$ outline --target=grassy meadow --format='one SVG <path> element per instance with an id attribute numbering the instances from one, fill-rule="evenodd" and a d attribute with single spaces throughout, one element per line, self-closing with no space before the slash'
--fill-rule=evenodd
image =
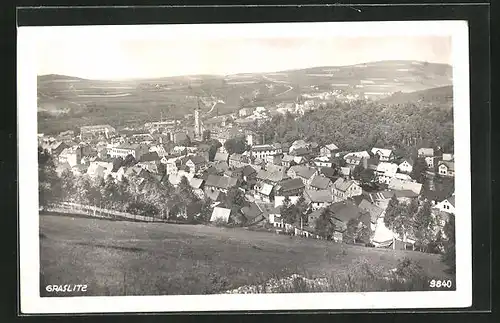
<path id="1" fill-rule="evenodd" d="M 262 284 L 270 279 L 277 279 L 295 274 L 313 279 L 326 278 L 334 283 L 329 291 L 379 291 L 399 289 L 426 289 L 427 280 L 421 281 L 418 286 L 396 286 L 382 282 L 381 273 L 394 268 L 405 256 L 417 262 L 424 268 L 426 277 L 437 279 L 450 279 L 438 256 L 416 252 L 368 248 L 279 235 L 267 232 L 259 232 L 236 228 L 226 228 L 201 225 L 179 225 L 159 223 L 142 223 L 96 219 L 58 215 L 40 215 L 40 285 L 41 296 L 62 296 L 45 292 L 45 286 L 49 284 L 88 284 L 87 296 L 130 295 L 206 294 L 222 293 L 246 285 Z M 352 270 L 368 266 L 376 269 L 356 273 Z M 344 284 L 344 277 L 350 282 Z"/>

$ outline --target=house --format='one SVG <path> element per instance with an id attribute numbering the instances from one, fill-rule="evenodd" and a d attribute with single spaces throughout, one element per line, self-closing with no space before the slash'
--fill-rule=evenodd
<path id="1" fill-rule="evenodd" d="M 294 158 L 296 157 L 286 154 L 285 153 L 281 160 L 281 165 L 285 167 L 287 169 L 294 165 L 295 165 Z"/>
<path id="2" fill-rule="evenodd" d="M 229 166 L 233 168 L 238 168 L 243 166 L 247 164 L 249 161 L 246 157 L 241 154 L 235 153 L 234 153 L 229 156 Z"/>
<path id="3" fill-rule="evenodd" d="M 444 176 L 454 177 L 455 173 L 454 168 L 454 162 L 452 161 L 440 161 L 438 165 L 438 174 Z"/>
<path id="4" fill-rule="evenodd" d="M 346 178 L 349 178 L 351 173 L 351 168 L 347 167 L 341 167 L 340 170 L 340 175 Z"/>
<path id="5" fill-rule="evenodd" d="M 298 196 L 302 194 L 305 187 L 304 183 L 303 182 L 300 178 L 296 178 L 294 179 L 288 179 L 281 182 L 280 184 L 276 185 L 275 190 L 276 194 L 274 195 L 289 196 Z"/>
<path id="6" fill-rule="evenodd" d="M 243 180 L 247 182 L 251 180 L 255 180 L 257 175 L 257 171 L 252 167 L 250 165 L 246 165 L 242 167 L 242 170 Z"/>
<path id="7" fill-rule="evenodd" d="M 362 195 L 362 190 L 361 186 L 357 184 L 354 180 L 346 180 L 342 178 L 338 178 L 333 185 L 333 192 L 336 199 L 341 201 L 352 197 Z"/>
<path id="8" fill-rule="evenodd" d="M 332 143 L 325 146 L 320 149 L 320 154 L 321 156 L 330 157 L 334 157 L 335 155 L 339 150 L 339 149 L 336 145 Z"/>
<path id="9" fill-rule="evenodd" d="M 426 164 L 429 169 L 434 169 L 436 162 L 437 161 L 438 161 L 443 157 L 437 156 L 429 156 L 424 158 Z"/>
<path id="10" fill-rule="evenodd" d="M 451 214 L 455 214 L 455 196 L 453 193 L 453 195 L 446 199 L 436 204 L 433 208 L 441 212 L 445 212 Z"/>
<path id="11" fill-rule="evenodd" d="M 81 149 L 80 149 L 76 146 L 77 147 L 66 148 L 62 150 L 58 157 L 58 159 L 59 163 L 63 163 L 66 162 L 72 167 L 81 163 L 82 154 L 81 153 Z"/>
<path id="12" fill-rule="evenodd" d="M 369 158 L 372 156 L 366 151 L 360 151 L 356 152 L 351 152 L 345 155 L 344 158 L 345 159 L 353 156 L 361 158 Z"/>
<path id="13" fill-rule="evenodd" d="M 283 220 L 281 216 L 281 209 L 282 208 L 273 206 L 273 205 L 264 204 L 258 207 L 260 207 L 261 208 L 264 215 L 267 219 L 269 223 L 273 225 L 275 227 L 282 227 L 283 225 Z"/>
<path id="14" fill-rule="evenodd" d="M 197 178 L 193 177 L 190 181 L 189 183 L 193 191 L 193 192 L 198 198 L 203 199 L 205 196 L 203 189 L 204 187 L 204 180 L 200 178 Z"/>
<path id="15" fill-rule="evenodd" d="M 297 140 L 293 142 L 289 148 L 288 152 L 290 153 L 288 154 L 292 154 L 292 152 L 298 149 L 302 149 L 301 148 L 308 150 L 309 146 L 309 145 L 306 141 L 302 140 Z"/>
<path id="16" fill-rule="evenodd" d="M 311 167 L 306 166 L 302 165 L 295 165 L 297 166 L 293 166 L 287 171 L 287 175 L 291 178 L 300 178 L 303 182 L 305 186 L 309 186 L 315 174 L 317 174 L 317 170 Z"/>
<path id="17" fill-rule="evenodd" d="M 106 173 L 106 168 L 96 163 L 91 163 L 88 168 L 86 174 L 91 178 L 95 178 L 97 177 L 102 178 L 106 178 L 107 174 Z M 68 163 L 67 162 L 61 165 L 66 165 L 67 163 L 68 167 L 70 167 Z"/>
<path id="18" fill-rule="evenodd" d="M 417 153 L 418 155 L 418 157 L 433 157 L 434 155 L 434 149 L 432 148 L 420 148 Z"/>
<path id="19" fill-rule="evenodd" d="M 108 138 L 117 133 L 115 128 L 109 125 L 94 125 L 92 126 L 84 126 L 80 127 L 80 136 L 81 140 L 88 140 L 100 137 L 100 136 L 104 136 Z"/>
<path id="20" fill-rule="evenodd" d="M 347 229 L 347 225 L 351 219 L 359 220 L 362 225 L 370 224 L 370 213 L 357 207 L 353 202 L 345 201 L 341 201 L 333 204 L 328 207 L 331 215 L 332 221 L 335 227 L 335 231 L 333 237 L 336 242 L 342 242 L 344 233 Z"/>
<path id="21" fill-rule="evenodd" d="M 300 147 L 295 149 L 294 149 L 289 152 L 289 155 L 298 157 L 302 157 L 307 156 L 311 153 L 309 149 L 308 148 Z"/>
<path id="22" fill-rule="evenodd" d="M 326 156 L 319 156 L 321 157 L 316 157 L 313 161 L 314 164 L 318 167 L 325 167 L 334 168 L 336 164 L 336 159 L 332 157 Z"/>
<path id="23" fill-rule="evenodd" d="M 350 169 L 354 169 L 357 166 L 362 164 L 363 157 L 361 157 L 353 155 L 349 155 L 344 157 L 346 164 Z"/>
<path id="24" fill-rule="evenodd" d="M 189 157 L 185 164 L 189 169 L 189 172 L 194 174 L 203 171 L 206 165 L 206 161 L 203 157 L 198 155 L 194 155 Z"/>
<path id="25" fill-rule="evenodd" d="M 282 153 L 282 149 L 281 145 L 276 143 L 272 145 L 268 144 L 262 145 L 256 145 L 251 148 L 250 152 L 252 157 L 254 158 L 258 158 L 263 160 L 267 156 L 277 155 Z"/>
<path id="26" fill-rule="evenodd" d="M 229 177 L 233 177 L 239 180 L 243 180 L 243 168 L 238 168 L 236 169 L 232 169 L 234 170 L 229 169 L 225 171 L 223 175 Z"/>
<path id="27" fill-rule="evenodd" d="M 314 190 L 323 190 L 330 189 L 332 185 L 332 183 L 330 179 L 323 176 L 317 175 L 315 175 L 309 185 L 309 189 Z"/>
<path id="28" fill-rule="evenodd" d="M 379 163 L 375 172 L 375 176 L 377 181 L 380 183 L 387 184 L 394 178 L 396 174 L 398 169 L 398 165 L 394 163 L 384 162 L 380 162 L 382 163 Z"/>
<path id="29" fill-rule="evenodd" d="M 330 190 L 324 189 L 326 190 L 305 190 L 304 193 L 304 197 L 314 210 L 321 208 L 327 207 L 328 205 L 332 204 L 334 199 L 331 190 Z"/>
<path id="30" fill-rule="evenodd" d="M 274 186 L 273 185 L 261 182 L 262 183 L 258 183 L 255 187 L 255 198 L 261 200 L 265 202 L 270 203 L 273 198 L 273 190 Z"/>
<path id="31" fill-rule="evenodd" d="M 135 165 L 142 168 L 153 174 L 157 174 L 160 172 L 159 169 L 160 162 L 158 161 L 146 161 L 142 162 L 139 162 Z"/>
<path id="32" fill-rule="evenodd" d="M 126 169 L 126 168 L 122 166 L 122 167 L 119 168 L 115 170 L 114 168 L 110 174 L 114 179 L 118 181 L 122 181 L 125 175 Z"/>
<path id="33" fill-rule="evenodd" d="M 274 199 L 274 206 L 278 208 L 284 205 L 285 199 L 287 197 L 279 195 L 281 196 L 275 196 Z M 296 204 L 299 200 L 301 196 L 287 196 L 290 201 L 291 204 Z"/>
<path id="34" fill-rule="evenodd" d="M 210 220 L 210 222 L 219 222 L 228 223 L 231 214 L 231 210 L 227 208 L 219 207 L 214 207 Z"/>
<path id="35" fill-rule="evenodd" d="M 307 157 L 303 156 L 294 156 L 293 161 L 294 164 L 297 165 L 301 165 L 306 164 L 308 160 Z"/>
<path id="36" fill-rule="evenodd" d="M 362 163 L 364 169 L 368 169 L 371 170 L 376 171 L 378 164 L 379 166 L 380 160 L 379 158 L 378 155 L 373 157 L 367 158 L 363 158 Z"/>
<path id="37" fill-rule="evenodd" d="M 238 180 L 236 178 L 216 175 L 209 175 L 205 182 L 205 189 L 212 190 L 218 190 L 225 193 L 231 188 L 234 187 L 238 184 Z"/>
<path id="38" fill-rule="evenodd" d="M 214 162 L 223 162 L 228 163 L 229 157 L 230 156 L 226 153 L 217 152 L 215 155 L 214 160 Z"/>
<path id="39" fill-rule="evenodd" d="M 289 178 L 287 174 L 282 171 L 269 171 L 261 169 L 257 172 L 256 177 L 257 182 L 262 182 L 274 185 L 276 185 Z"/>
<path id="40" fill-rule="evenodd" d="M 398 201 L 403 203 L 407 204 L 411 203 L 412 200 L 418 198 L 419 196 L 419 194 L 411 190 L 407 189 L 408 190 L 397 190 L 392 192 L 396 197 Z"/>
<path id="41" fill-rule="evenodd" d="M 139 144 L 131 144 L 125 143 L 113 148 L 108 149 L 108 153 L 111 158 L 116 158 L 120 157 L 124 159 L 129 155 L 132 155 L 136 160 L 140 160 L 141 156 L 149 152 L 149 148 L 145 145 Z"/>
<path id="42" fill-rule="evenodd" d="M 365 199 L 364 198 L 358 206 L 360 209 L 365 211 L 369 213 L 370 215 L 370 219 L 371 225 L 370 229 L 373 231 L 375 230 L 378 218 L 380 218 L 382 215 L 384 211 L 383 209 Z"/>
<path id="43" fill-rule="evenodd" d="M 415 182 L 408 181 L 402 180 L 396 178 L 392 178 L 389 183 L 388 188 L 392 190 L 406 190 L 414 192 L 416 194 L 420 194 L 422 189 L 422 184 Z"/>
<path id="44" fill-rule="evenodd" d="M 280 165 L 281 167 L 281 162 L 282 158 L 281 155 L 269 155 L 271 156 L 266 156 L 264 159 L 265 163 L 267 163 L 269 165 Z"/>
<path id="45" fill-rule="evenodd" d="M 380 161 L 392 161 L 395 157 L 393 150 L 389 149 L 378 148 L 374 147 L 373 149 L 372 147 L 371 153 L 375 156 L 379 156 Z"/>
<path id="46" fill-rule="evenodd" d="M 241 108 L 238 112 L 238 114 L 240 118 L 247 117 L 253 114 L 254 112 L 254 108 L 252 107 L 243 107 L 245 108 Z"/>
<path id="47" fill-rule="evenodd" d="M 183 171 L 180 171 L 176 174 L 172 174 L 168 175 L 168 179 L 169 183 L 176 187 L 181 183 L 182 179 L 182 177 L 186 177 L 189 183 L 192 180 L 193 176 L 191 173 Z"/>
<path id="48" fill-rule="evenodd" d="M 51 142 L 46 142 L 42 144 L 42 148 L 45 150 L 46 150 L 51 154 L 55 156 L 57 156 L 65 149 L 70 147 L 65 143 L 61 141 L 53 141 Z"/>
<path id="49" fill-rule="evenodd" d="M 252 202 L 249 206 L 242 207 L 240 211 L 245 219 L 245 224 L 247 225 L 251 225 L 259 222 L 265 219 L 264 216 L 263 212 L 256 203 Z"/>
<path id="50" fill-rule="evenodd" d="M 319 174 L 331 180 L 334 179 L 336 180 L 336 170 L 333 168 L 325 167 L 321 167 L 319 170 Z"/>
<path id="51" fill-rule="evenodd" d="M 398 166 L 399 171 L 403 173 L 411 173 L 413 169 L 413 165 L 414 165 L 413 159 L 409 158 L 404 158 L 400 164 Z"/>

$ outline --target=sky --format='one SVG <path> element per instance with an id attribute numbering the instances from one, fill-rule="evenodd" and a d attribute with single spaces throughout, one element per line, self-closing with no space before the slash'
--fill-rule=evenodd
<path id="1" fill-rule="evenodd" d="M 339 66 L 386 60 L 412 60 L 451 64 L 451 37 L 441 36 L 333 37 L 295 37 L 237 38 L 232 36 L 213 39 L 204 38 L 135 39 L 89 38 L 61 37 L 39 42 L 37 50 L 37 61 L 38 75 L 56 74 L 103 80 L 165 77 L 180 75 L 210 74 L 225 75 L 239 73 L 270 72 L 319 66 Z"/>

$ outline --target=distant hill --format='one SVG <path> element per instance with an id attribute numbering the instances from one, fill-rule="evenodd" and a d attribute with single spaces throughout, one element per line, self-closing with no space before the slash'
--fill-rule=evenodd
<path id="1" fill-rule="evenodd" d="M 401 104 L 415 102 L 423 102 L 431 104 L 437 104 L 441 105 L 445 104 L 451 106 L 453 102 L 453 88 L 450 84 L 450 86 L 439 87 L 425 90 L 412 92 L 408 93 L 396 93 L 389 97 L 381 99 L 378 101 L 382 103 L 395 104 Z"/>
<path id="2" fill-rule="evenodd" d="M 37 81 L 40 82 L 51 82 L 56 81 L 54 82 L 61 81 L 70 81 L 75 80 L 80 81 L 87 80 L 82 78 L 64 75 L 54 74 L 48 74 L 44 75 L 38 75 L 37 77 Z"/>

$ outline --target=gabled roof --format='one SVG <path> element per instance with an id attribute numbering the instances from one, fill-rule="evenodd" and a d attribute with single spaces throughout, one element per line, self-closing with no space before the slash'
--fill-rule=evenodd
<path id="1" fill-rule="evenodd" d="M 310 185 L 312 187 L 320 189 L 327 189 L 331 183 L 331 180 L 327 178 L 322 176 L 316 175 L 311 182 Z"/>
<path id="2" fill-rule="evenodd" d="M 280 183 L 280 189 L 284 192 L 297 189 L 304 188 L 305 185 L 304 184 L 299 178 L 294 178 L 296 179 L 287 179 Z"/>
<path id="3" fill-rule="evenodd" d="M 230 168 L 227 162 L 225 161 L 218 161 L 220 162 L 215 162 L 214 166 L 218 171 L 222 173 Z"/>
<path id="4" fill-rule="evenodd" d="M 391 149 L 387 149 L 374 147 L 371 151 L 373 155 L 379 154 L 381 156 L 389 158 L 391 156 L 392 152 L 392 150 Z"/>
<path id="5" fill-rule="evenodd" d="M 417 194 L 421 194 L 420 193 L 422 189 L 422 184 L 414 182 L 406 181 L 395 178 L 392 178 L 389 183 L 389 184 L 388 188 L 394 190 L 408 190 L 412 191 Z"/>
<path id="6" fill-rule="evenodd" d="M 414 164 L 414 163 L 413 159 L 409 157 L 406 157 L 402 159 L 399 165 L 400 165 L 404 162 L 406 161 L 409 165 L 413 166 Z"/>
<path id="7" fill-rule="evenodd" d="M 160 156 L 156 153 L 158 152 L 150 152 L 145 154 L 140 157 L 139 162 L 160 161 L 158 160 L 161 160 Z"/>
<path id="8" fill-rule="evenodd" d="M 341 167 L 340 170 L 342 175 L 347 176 L 351 175 L 350 174 L 350 168 L 348 167 Z"/>
<path id="9" fill-rule="evenodd" d="M 333 204 L 329 206 L 329 210 L 333 213 L 333 217 L 347 224 L 349 220 L 353 219 L 357 219 L 361 214 L 362 210 L 352 203 L 345 201 L 341 201 L 343 202 L 338 202 Z"/>
<path id="10" fill-rule="evenodd" d="M 221 176 L 217 175 L 209 175 L 205 183 L 206 186 L 211 186 L 223 189 L 228 189 L 228 188 L 236 186 L 237 182 L 237 179 L 232 177 Z"/>
<path id="11" fill-rule="evenodd" d="M 229 160 L 237 161 L 241 161 L 241 160 L 243 156 L 242 154 L 234 153 L 233 154 L 229 156 Z"/>
<path id="12" fill-rule="evenodd" d="M 331 177 L 330 178 L 335 176 L 335 170 L 333 168 L 329 167 L 321 167 L 320 172 L 322 174 L 327 177 Z"/>
<path id="13" fill-rule="evenodd" d="M 304 193 L 307 199 L 313 203 L 332 203 L 333 201 L 333 196 L 331 191 L 329 190 L 306 190 Z"/>
<path id="14" fill-rule="evenodd" d="M 295 157 L 287 154 L 285 154 L 282 158 L 282 162 L 289 162 L 293 161 Z"/>
<path id="15" fill-rule="evenodd" d="M 419 196 L 420 195 L 411 190 L 398 190 L 393 192 L 397 198 L 415 198 Z"/>
<path id="16" fill-rule="evenodd" d="M 226 208 L 219 207 L 215 207 L 213 210 L 210 220 L 212 222 L 217 220 L 221 220 L 227 223 L 229 219 L 231 212 L 231 210 Z"/>
<path id="17" fill-rule="evenodd" d="M 302 156 L 307 155 L 309 154 L 309 150 L 307 148 L 303 147 L 293 149 L 290 153 L 290 155 L 298 156 Z"/>
<path id="18" fill-rule="evenodd" d="M 268 184 L 264 183 L 262 183 L 261 185 L 260 183 L 259 193 L 264 195 L 269 196 L 271 193 L 273 189 L 273 185 Z"/>
<path id="19" fill-rule="evenodd" d="M 355 156 L 361 158 L 369 158 L 371 157 L 369 153 L 366 151 L 359 151 L 357 152 L 351 152 L 345 155 L 344 158 L 344 159 L 349 158 L 353 156 Z"/>
<path id="20" fill-rule="evenodd" d="M 384 210 L 373 204 L 364 198 L 358 206 L 361 209 L 366 211 L 370 213 L 371 222 L 376 224 L 377 219 L 381 216 Z"/>
<path id="21" fill-rule="evenodd" d="M 257 173 L 257 172 L 254 168 L 249 165 L 245 165 L 243 168 L 243 176 L 247 176 L 251 175 L 255 173 Z"/>
<path id="22" fill-rule="evenodd" d="M 454 171 L 454 162 L 452 161 L 440 161 L 438 164 L 438 166 L 445 165 L 448 169 L 449 170 Z"/>
<path id="23" fill-rule="evenodd" d="M 325 147 L 330 150 L 336 150 L 340 149 L 334 144 L 332 143 L 325 146 Z"/>
<path id="24" fill-rule="evenodd" d="M 453 194 L 452 196 L 447 199 L 450 204 L 454 207 L 455 207 L 455 195 Z"/>
<path id="25" fill-rule="evenodd" d="M 229 157 L 230 156 L 226 153 L 223 153 L 217 152 L 214 158 L 214 161 L 224 161 L 228 162 L 227 161 Z"/>
<path id="26" fill-rule="evenodd" d="M 250 203 L 250 206 L 246 206 L 242 208 L 241 207 L 241 212 L 245 218 L 249 221 L 253 220 L 259 216 L 263 213 L 256 203 Z"/>
<path id="27" fill-rule="evenodd" d="M 187 159 L 190 160 L 196 165 L 201 165 L 206 163 L 206 161 L 203 157 L 199 155 L 194 155 L 196 156 L 191 156 Z"/>
<path id="28" fill-rule="evenodd" d="M 351 186 L 352 185 L 356 183 L 352 180 L 344 180 L 344 179 L 340 177 L 334 183 L 334 188 L 345 193 Z"/>
<path id="29" fill-rule="evenodd" d="M 203 184 L 204 180 L 199 178 L 195 178 L 193 177 L 190 182 L 190 186 L 193 188 L 197 189 L 201 188 L 202 184 Z"/>
<path id="30" fill-rule="evenodd" d="M 306 179 L 310 179 L 316 173 L 316 169 L 315 169 L 311 167 L 301 165 L 291 166 L 291 170 L 295 172 L 296 175 Z"/>
<path id="31" fill-rule="evenodd" d="M 380 173 L 384 173 L 384 175 L 388 176 L 392 176 L 391 177 L 395 175 L 397 171 L 399 166 L 397 164 L 386 162 L 382 162 L 378 164 L 376 171 Z"/>

